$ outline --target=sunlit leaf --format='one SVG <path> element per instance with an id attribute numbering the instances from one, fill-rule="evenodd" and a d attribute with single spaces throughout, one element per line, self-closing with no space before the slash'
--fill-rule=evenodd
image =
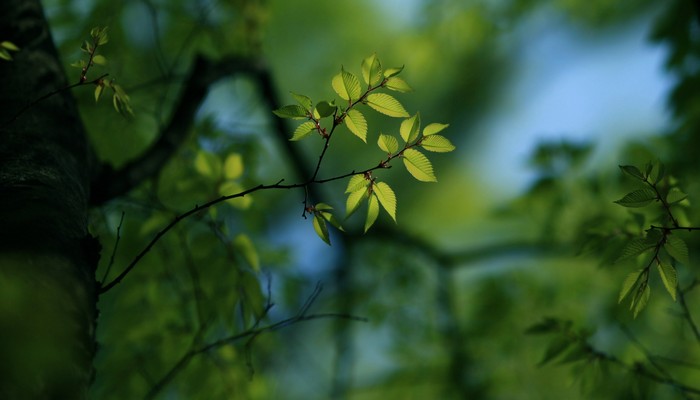
<path id="1" fill-rule="evenodd" d="M 103 56 L 98 54 L 99 55 L 95 55 L 92 60 L 94 64 L 101 65 L 106 65 L 107 61 L 106 57 Z"/>
<path id="2" fill-rule="evenodd" d="M 614 202 L 625 207 L 643 207 L 649 204 L 656 199 L 656 194 L 653 190 L 644 188 L 646 189 L 639 189 L 631 192 L 627 194 L 621 199 Z"/>
<path id="3" fill-rule="evenodd" d="M 400 92 L 410 92 L 413 90 L 403 79 L 399 77 L 394 76 L 387 79 L 384 85 L 387 89 Z"/>
<path id="4" fill-rule="evenodd" d="M 332 78 L 332 86 L 336 93 L 342 98 L 350 101 L 358 99 L 361 93 L 361 87 L 358 78 L 353 74 L 341 68 L 341 72 Z"/>
<path id="5" fill-rule="evenodd" d="M 403 70 L 404 66 L 399 67 L 389 68 L 384 71 L 384 77 L 389 78 L 399 74 Z"/>
<path id="6" fill-rule="evenodd" d="M 344 230 L 339 221 L 333 214 L 329 212 L 323 211 L 324 212 L 320 212 L 320 215 L 328 222 L 337 229 L 341 231 L 345 231 Z"/>
<path id="7" fill-rule="evenodd" d="M 377 219 L 379 212 L 379 202 L 376 195 L 372 194 L 374 195 L 369 196 L 367 216 L 365 223 L 364 230 L 365 234 L 367 232 Z"/>
<path id="8" fill-rule="evenodd" d="M 383 79 L 383 73 L 380 61 L 374 53 L 372 55 L 364 59 L 362 63 L 362 75 L 364 80 L 366 84 L 373 87 L 379 84 Z"/>
<path id="9" fill-rule="evenodd" d="M 370 107 L 379 112 L 388 116 L 395 117 L 409 117 L 408 113 L 401 104 L 393 97 L 384 93 L 372 93 L 367 96 L 367 103 Z"/>
<path id="10" fill-rule="evenodd" d="M 379 148 L 389 154 L 393 154 L 398 150 L 399 146 L 398 141 L 395 137 L 390 135 L 380 134 L 378 140 L 378 144 Z"/>
<path id="11" fill-rule="evenodd" d="M 428 136 L 433 135 L 440 132 L 445 129 L 449 126 L 449 124 L 433 123 L 431 123 L 426 126 L 423 131 L 423 136 Z"/>
<path id="12" fill-rule="evenodd" d="M 677 286 L 678 285 L 676 268 L 674 268 L 672 264 L 663 261 L 656 264 L 659 274 L 666 289 L 675 302 L 676 298 Z"/>
<path id="13" fill-rule="evenodd" d="M 436 182 L 437 180 L 433 172 L 432 164 L 430 162 L 422 153 L 414 149 L 406 149 L 403 154 L 403 158 L 404 164 L 409 173 L 415 178 L 420 181 L 427 182 Z"/>
<path id="14" fill-rule="evenodd" d="M 300 119 L 304 119 L 308 117 L 306 110 L 302 106 L 296 105 L 286 105 L 272 112 L 279 117 L 283 118 Z"/>
<path id="15" fill-rule="evenodd" d="M 678 188 L 674 187 L 669 190 L 669 191 L 666 197 L 666 200 L 668 204 L 672 204 L 679 203 L 684 200 L 688 197 L 685 193 Z"/>
<path id="16" fill-rule="evenodd" d="M 688 247 L 684 240 L 675 235 L 667 235 L 666 241 L 664 244 L 664 248 L 668 253 L 672 257 L 678 261 L 685 265 L 689 265 L 689 258 Z"/>
<path id="17" fill-rule="evenodd" d="M 255 248 L 252 241 L 248 235 L 244 234 L 238 234 L 233 241 L 233 245 L 235 249 L 238 253 L 242 255 L 245 260 L 255 272 L 260 272 L 260 261 L 258 253 Z"/>
<path id="18" fill-rule="evenodd" d="M 415 115 L 402 121 L 400 128 L 400 134 L 405 143 L 409 143 L 413 142 L 417 138 L 420 131 L 421 121 L 420 117 L 420 113 L 416 113 Z"/>
<path id="19" fill-rule="evenodd" d="M 644 181 L 645 177 L 641 171 L 635 166 L 629 165 L 619 165 L 619 167 L 622 171 L 635 178 L 639 180 Z"/>
<path id="20" fill-rule="evenodd" d="M 344 121 L 349 130 L 356 136 L 366 143 L 367 129 L 367 124 L 365 119 L 362 113 L 355 109 L 351 109 L 347 111 Z"/>
<path id="21" fill-rule="evenodd" d="M 633 313 L 635 319 L 640 311 L 644 309 L 648 303 L 650 296 L 650 292 L 651 292 L 650 288 L 647 283 L 642 283 L 639 287 L 635 293 L 635 297 L 632 303 L 633 309 Z"/>
<path id="22" fill-rule="evenodd" d="M 628 295 L 635 285 L 643 271 L 642 269 L 635 271 L 628 274 L 623 282 L 618 298 L 618 304 Z"/>
<path id="23" fill-rule="evenodd" d="M 222 169 L 221 160 L 214 154 L 201 150 L 196 153 L 194 162 L 195 170 L 204 176 L 217 180 L 221 175 Z"/>
<path id="24" fill-rule="evenodd" d="M 346 203 L 346 218 L 353 214 L 357 210 L 359 206 L 366 197 L 368 193 L 366 189 L 360 189 L 349 194 Z"/>
<path id="25" fill-rule="evenodd" d="M 243 161 L 241 154 L 237 153 L 230 153 L 226 158 L 224 162 L 224 179 L 237 179 L 242 175 L 244 170 Z"/>
<path id="26" fill-rule="evenodd" d="M 297 141 L 302 139 L 306 137 L 316 130 L 316 124 L 311 121 L 306 121 L 298 126 L 295 130 L 289 141 Z"/>
<path id="27" fill-rule="evenodd" d="M 626 259 L 632 258 L 637 256 L 656 247 L 658 243 L 652 239 L 654 238 L 634 238 L 627 243 L 623 249 L 619 257 L 616 262 L 622 261 Z"/>
<path id="28" fill-rule="evenodd" d="M 333 209 L 333 207 L 326 203 L 321 202 L 319 203 L 318 203 L 314 206 L 314 210 L 318 211 L 331 210 Z"/>
<path id="29" fill-rule="evenodd" d="M 8 50 L 17 52 L 17 51 L 21 50 L 12 42 L 8 41 L 4 41 L 0 42 L 0 47 L 1 47 Z"/>
<path id="30" fill-rule="evenodd" d="M 104 89 L 104 86 L 102 85 L 97 85 L 94 92 L 94 97 L 96 102 L 98 101 L 102 94 Z"/>
<path id="31" fill-rule="evenodd" d="M 331 244 L 330 241 L 329 233 L 326 221 L 322 216 L 318 214 L 314 214 L 313 221 L 313 226 L 315 231 L 320 238 L 329 245 Z"/>
<path id="32" fill-rule="evenodd" d="M 12 56 L 11 55 L 8 51 L 4 49 L 0 49 L 0 58 L 6 60 L 6 61 L 10 61 L 12 60 Z"/>
<path id="33" fill-rule="evenodd" d="M 420 143 L 421 147 L 428 151 L 435 152 L 450 152 L 454 150 L 455 146 L 446 137 L 439 135 L 431 135 L 429 136 L 424 136 Z"/>
<path id="34" fill-rule="evenodd" d="M 394 192 L 389 185 L 384 182 L 376 182 L 373 187 L 373 192 L 376 196 L 382 206 L 392 218 L 396 223 L 396 198 Z"/>
<path id="35" fill-rule="evenodd" d="M 345 193 L 351 193 L 365 188 L 369 185 L 369 181 L 365 178 L 363 174 L 357 174 L 352 176 L 349 180 L 346 188 Z"/>
<path id="36" fill-rule="evenodd" d="M 304 95 L 291 92 L 292 95 L 299 104 L 307 113 L 311 111 L 312 105 L 312 100 L 308 97 Z"/>

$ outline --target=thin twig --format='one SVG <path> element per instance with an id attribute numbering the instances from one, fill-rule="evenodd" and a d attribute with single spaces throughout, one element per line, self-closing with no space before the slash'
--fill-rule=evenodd
<path id="1" fill-rule="evenodd" d="M 115 243 L 111 254 L 109 263 L 106 269 L 103 277 L 101 281 L 103 283 L 105 282 L 110 271 L 110 270 L 114 263 L 115 257 L 117 251 L 121 236 L 120 235 L 120 231 L 122 227 L 125 215 L 122 211 L 119 224 L 117 228 Z"/>

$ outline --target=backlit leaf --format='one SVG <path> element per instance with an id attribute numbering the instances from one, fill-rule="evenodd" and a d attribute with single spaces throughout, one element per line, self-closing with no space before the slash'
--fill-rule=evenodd
<path id="1" fill-rule="evenodd" d="M 644 309 L 648 303 L 650 296 L 650 292 L 651 292 L 650 288 L 647 283 L 642 283 L 639 287 L 635 293 L 635 297 L 632 303 L 633 311 L 634 318 L 636 318 L 640 311 Z"/>
<path id="2" fill-rule="evenodd" d="M 398 141 L 395 137 L 390 135 L 380 134 L 378 140 L 378 144 L 379 148 L 389 154 L 393 154 L 397 151 L 399 146 Z"/>
<path id="3" fill-rule="evenodd" d="M 435 152 L 450 152 L 454 150 L 455 146 L 446 137 L 439 135 L 431 135 L 429 136 L 424 136 L 421 142 L 421 147 L 428 151 Z"/>
<path id="4" fill-rule="evenodd" d="M 420 129 L 421 120 L 420 119 L 420 113 L 416 113 L 415 115 L 402 121 L 400 128 L 400 134 L 404 141 L 404 142 L 409 143 L 413 142 L 418 136 Z"/>
<path id="5" fill-rule="evenodd" d="M 341 72 L 332 78 L 332 86 L 336 93 L 342 98 L 350 101 L 358 99 L 361 93 L 360 83 L 357 77 L 353 74 L 348 72 L 341 68 Z"/>
<path id="6" fill-rule="evenodd" d="M 106 57 L 102 56 L 104 55 L 95 55 L 92 60 L 94 64 L 101 65 L 106 65 L 107 61 Z"/>
<path id="7" fill-rule="evenodd" d="M 437 180 L 433 172 L 432 164 L 430 162 L 422 153 L 414 149 L 406 149 L 403 154 L 403 158 L 404 164 L 409 173 L 414 176 L 417 180 L 425 182 L 436 182 Z"/>
<path id="8" fill-rule="evenodd" d="M 345 193 L 351 193 L 365 188 L 369 185 L 369 181 L 365 178 L 363 174 L 357 174 L 352 176 L 349 180 L 346 188 Z"/>
<path id="9" fill-rule="evenodd" d="M 413 90 L 403 79 L 399 77 L 394 76 L 388 78 L 384 85 L 388 89 L 395 91 L 402 92 L 410 92 Z"/>
<path id="10" fill-rule="evenodd" d="M 95 89 L 94 95 L 96 103 L 98 101 L 102 94 L 104 89 L 104 86 L 102 85 L 97 85 Z"/>
<path id="11" fill-rule="evenodd" d="M 675 302 L 676 299 L 677 285 L 678 284 L 677 277 L 677 273 L 675 269 L 672 264 L 665 262 L 657 262 L 657 267 L 659 274 L 666 289 Z"/>
<path id="12" fill-rule="evenodd" d="M 219 178 L 221 174 L 222 167 L 220 159 L 215 154 L 200 150 L 196 154 L 194 162 L 195 169 L 202 175 L 211 178 L 215 180 Z"/>
<path id="13" fill-rule="evenodd" d="M 396 198 L 394 192 L 389 185 L 384 182 L 377 182 L 373 187 L 373 192 L 376 196 L 382 206 L 392 218 L 396 223 Z"/>
<path id="14" fill-rule="evenodd" d="M 337 229 L 341 231 L 344 231 L 339 221 L 332 213 L 323 211 L 325 212 L 320 212 L 320 215 L 328 222 Z"/>
<path id="15" fill-rule="evenodd" d="M 0 43 L 0 47 L 11 51 L 15 51 L 15 52 L 20 50 L 13 42 L 7 41 L 3 41 L 1 42 Z"/>
<path id="16" fill-rule="evenodd" d="M 666 200 L 668 204 L 672 204 L 679 203 L 687 198 L 688 196 L 678 188 L 676 187 L 670 189 L 668 194 L 667 195 Z"/>
<path id="17" fill-rule="evenodd" d="M 307 96 L 291 92 L 292 95 L 302 108 L 303 108 L 308 112 L 312 111 L 311 110 L 312 104 L 312 100 L 308 97 Z"/>
<path id="18" fill-rule="evenodd" d="M 322 216 L 318 214 L 314 214 L 313 222 L 313 226 L 315 231 L 320 238 L 329 245 L 331 244 L 330 241 L 329 233 L 326 221 L 324 220 Z"/>
<path id="19" fill-rule="evenodd" d="M 374 53 L 372 55 L 364 59 L 362 63 L 362 75 L 364 80 L 366 84 L 373 87 L 379 84 L 383 79 L 383 73 L 380 61 Z"/>
<path id="20" fill-rule="evenodd" d="M 449 124 L 433 123 L 431 123 L 426 126 L 423 131 L 423 136 L 428 136 L 433 135 L 440 132 L 449 126 Z"/>
<path id="21" fill-rule="evenodd" d="M 399 74 L 403 70 L 404 66 L 399 67 L 389 68 L 384 71 L 384 77 L 389 78 Z"/>
<path id="22" fill-rule="evenodd" d="M 367 196 L 367 189 L 361 189 L 356 191 L 349 194 L 346 203 L 346 218 L 353 214 L 358 208 L 361 203 Z"/>
<path id="23" fill-rule="evenodd" d="M 241 154 L 237 153 L 230 153 L 226 158 L 224 162 L 224 175 L 225 179 L 236 179 L 240 177 L 243 173 L 244 169 L 243 162 Z"/>
<path id="24" fill-rule="evenodd" d="M 619 167 L 622 171 L 635 178 L 644 182 L 645 178 L 643 174 L 636 166 L 628 165 L 620 165 Z"/>
<path id="25" fill-rule="evenodd" d="M 656 194 L 653 190 L 644 188 L 646 189 L 639 189 L 631 192 L 626 195 L 621 199 L 614 202 L 625 207 L 643 207 L 649 204 L 656 199 Z"/>
<path id="26" fill-rule="evenodd" d="M 376 195 L 372 194 L 369 198 L 367 216 L 364 228 L 364 232 L 366 233 L 376 220 L 378 216 L 379 210 L 379 203 Z"/>
<path id="27" fill-rule="evenodd" d="M 664 244 L 664 248 L 668 253 L 672 257 L 678 261 L 685 265 L 689 265 L 688 247 L 684 240 L 675 235 L 668 235 Z"/>
<path id="28" fill-rule="evenodd" d="M 652 249 L 657 245 L 657 242 L 649 238 L 635 238 L 628 242 L 623 249 L 621 255 L 616 261 L 617 262 L 634 257 Z"/>
<path id="29" fill-rule="evenodd" d="M 304 119 L 308 117 L 306 110 L 302 106 L 296 105 L 286 105 L 272 112 L 279 117 L 284 118 L 300 119 Z"/>
<path id="30" fill-rule="evenodd" d="M 349 130 L 356 136 L 366 143 L 367 129 L 367 124 L 365 119 L 362 113 L 355 109 L 351 109 L 347 111 L 344 121 Z"/>
<path id="31" fill-rule="evenodd" d="M 384 93 L 372 93 L 367 96 L 367 104 L 375 110 L 383 114 L 393 117 L 409 117 L 408 113 L 401 104 L 393 97 Z"/>
<path id="32" fill-rule="evenodd" d="M 637 282 L 639 277 L 642 273 L 643 270 L 638 270 L 628 274 L 623 282 L 618 298 L 618 303 L 620 303 L 630 292 Z"/>
<path id="33" fill-rule="evenodd" d="M 306 121 L 298 126 L 295 130 L 290 140 L 293 141 L 297 141 L 302 139 L 306 137 L 316 130 L 316 124 L 311 121 Z"/>

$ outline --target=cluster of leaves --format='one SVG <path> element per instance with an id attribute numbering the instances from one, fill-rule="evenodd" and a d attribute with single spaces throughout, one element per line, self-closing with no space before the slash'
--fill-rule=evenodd
<path id="1" fill-rule="evenodd" d="M 649 284 L 651 269 L 654 264 L 664 286 L 675 302 L 677 294 L 678 282 L 676 267 L 677 263 L 689 265 L 688 247 L 686 242 L 676 233 L 683 230 L 690 231 L 698 229 L 690 226 L 682 226 L 681 222 L 685 222 L 685 214 L 683 208 L 688 206 L 687 196 L 678 186 L 673 178 L 666 175 L 664 165 L 660 163 L 648 163 L 643 171 L 635 166 L 628 165 L 620 166 L 622 171 L 642 184 L 642 187 L 631 191 L 615 202 L 623 207 L 632 208 L 646 207 L 652 203 L 659 203 L 662 209 L 661 213 L 655 217 L 650 225 L 645 225 L 645 216 L 640 213 L 632 213 L 640 226 L 649 226 L 640 235 L 627 242 L 618 261 L 633 259 L 643 267 L 628 274 L 622 285 L 619 297 L 619 302 L 631 295 L 630 309 L 635 317 L 647 305 L 651 291 Z"/>
<path id="2" fill-rule="evenodd" d="M 445 137 L 439 134 L 448 124 L 432 123 L 421 130 L 421 117 L 419 112 L 411 116 L 395 97 L 380 90 L 385 89 L 398 92 L 408 92 L 413 89 L 399 76 L 404 67 L 383 68 L 379 59 L 373 54 L 362 61 L 361 68 L 365 89 L 357 76 L 341 67 L 341 71 L 331 79 L 331 87 L 343 101 L 338 102 L 323 100 L 314 104 L 310 97 L 292 92 L 297 104 L 285 106 L 273 111 L 279 117 L 306 121 L 296 128 L 290 140 L 295 141 L 308 137 L 314 132 L 326 142 L 317 167 L 316 174 L 334 132 L 338 126 L 344 125 L 350 133 L 367 144 L 368 126 L 364 115 L 358 106 L 366 106 L 386 116 L 403 119 L 399 129 L 400 142 L 396 136 L 379 133 L 376 146 L 387 155 L 374 167 L 351 175 L 345 192 L 348 196 L 346 203 L 346 218 L 353 214 L 363 202 L 367 202 L 367 214 L 364 227 L 365 232 L 373 225 L 379 215 L 380 204 L 391 218 L 396 222 L 396 197 L 394 191 L 386 182 L 378 181 L 372 171 L 379 169 L 390 168 L 393 159 L 401 158 L 406 169 L 415 179 L 425 182 L 437 182 L 431 162 L 420 149 L 431 152 L 451 152 L 456 147 Z M 327 222 L 342 230 L 340 223 L 331 213 L 332 207 L 323 202 L 305 209 L 314 215 L 313 223 L 316 232 L 325 242 L 330 244 Z M 317 179 L 315 174 L 308 183 L 314 183 Z"/>
<path id="3" fill-rule="evenodd" d="M 107 58 L 103 55 L 97 53 L 98 48 L 108 43 L 109 40 L 107 31 L 107 27 L 94 27 L 90 33 L 91 41 L 86 40 L 81 47 L 81 51 L 86 54 L 87 60 L 81 59 L 71 64 L 71 66 L 82 69 L 79 79 L 80 84 L 88 83 L 87 75 L 90 69 L 95 65 L 105 66 L 107 63 Z M 113 91 L 112 101 L 113 105 L 116 111 L 123 115 L 133 115 L 133 110 L 130 104 L 130 99 L 122 87 L 115 83 L 114 79 L 107 80 L 105 74 L 90 82 L 96 85 L 94 93 L 95 101 L 99 101 L 106 87 Z"/>
<path id="4" fill-rule="evenodd" d="M 0 42 L 0 59 L 6 60 L 7 61 L 11 61 L 12 57 L 10 51 L 16 52 L 20 50 L 15 44 L 9 41 L 4 41 Z"/>

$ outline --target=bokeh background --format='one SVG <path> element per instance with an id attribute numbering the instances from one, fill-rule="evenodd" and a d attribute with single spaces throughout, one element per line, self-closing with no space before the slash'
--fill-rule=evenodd
<path id="1" fill-rule="evenodd" d="M 619 367 L 590 373 L 585 365 L 538 365 L 548 345 L 547 338 L 524 334 L 526 329 L 546 317 L 567 319 L 591 332 L 590 342 L 627 363 L 646 359 L 639 342 L 669 357 L 699 355 L 682 319 L 672 317 L 676 306 L 659 284 L 648 308 L 636 320 L 617 299 L 620 285 L 631 266 L 614 265 L 607 249 L 587 250 L 585 238 L 591 229 L 612 229 L 629 215 L 614 203 L 631 186 L 616 165 L 662 160 L 689 182 L 686 193 L 698 192 L 695 179 L 692 89 L 683 92 L 696 68 L 692 57 L 697 31 L 690 2 L 555 0 L 330 1 L 218 0 L 45 0 L 45 9 L 69 73 L 80 74 L 67 66 L 80 57 L 79 47 L 92 26 L 109 26 L 108 71 L 129 92 L 135 116 L 124 119 L 112 110 L 108 99 L 95 103 L 91 89 L 74 91 L 99 156 L 118 166 L 139 154 L 152 141 L 167 119 L 193 55 L 249 57 L 270 69 L 280 102 L 293 104 L 292 91 L 319 100 L 335 98 L 329 81 L 342 67 L 359 75 L 361 59 L 376 52 L 385 67 L 405 65 L 402 76 L 415 91 L 397 96 L 411 114 L 420 111 L 423 121 L 451 124 L 445 134 L 458 147 L 455 152 L 433 156 L 438 183 L 418 183 L 400 167 L 376 173 L 393 186 L 398 200 L 397 225 L 384 213 L 369 234 L 361 235 L 362 216 L 343 221 L 348 233 L 332 232 L 330 248 L 315 235 L 310 219 L 301 218 L 303 191 L 264 191 L 198 215 L 168 234 L 122 284 L 100 299 L 98 370 L 93 398 L 139 398 L 152 389 L 194 343 L 207 343 L 248 329 L 269 300 L 275 304 L 259 323 L 265 325 L 294 315 L 322 285 L 308 312 L 333 312 L 367 318 L 367 323 L 337 318 L 304 321 L 198 355 L 158 395 L 164 399 L 439 399 L 685 398 L 668 386 L 655 385 Z M 299 171 L 315 166 L 322 143 L 314 138 L 295 144 L 301 157 L 291 156 L 275 128 L 274 118 L 256 80 L 243 74 L 218 82 L 199 111 L 191 136 L 160 175 L 130 194 L 94 211 L 92 230 L 107 244 L 99 276 L 105 273 L 118 232 L 120 237 L 110 273 L 113 277 L 173 216 L 220 195 L 219 177 L 212 173 L 232 154 L 243 160 L 230 191 L 285 179 L 288 183 L 300 181 Z M 398 133 L 398 120 L 371 115 L 368 146 L 345 131 L 334 137 L 320 177 L 329 177 L 373 166 L 382 155 L 373 144 L 379 132 Z M 317 187 L 324 200 L 343 213 L 345 180 Z M 697 379 L 697 364 L 678 372 L 678 379 Z M 682 287 L 693 281 L 691 272 L 681 272 Z"/>

